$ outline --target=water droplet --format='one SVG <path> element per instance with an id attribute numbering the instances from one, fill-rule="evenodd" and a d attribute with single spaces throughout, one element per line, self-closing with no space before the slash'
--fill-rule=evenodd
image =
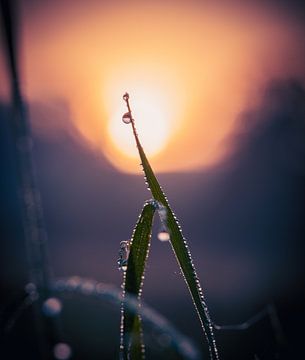
<path id="1" fill-rule="evenodd" d="M 57 343 L 54 347 L 53 351 L 54 355 L 55 358 L 59 360 L 66 360 L 70 358 L 72 353 L 71 347 L 68 344 L 64 343 Z"/>
<path id="2" fill-rule="evenodd" d="M 131 123 L 132 119 L 131 114 L 132 113 L 128 112 L 124 114 L 122 118 L 122 121 L 126 124 L 127 124 Z"/>
<path id="3" fill-rule="evenodd" d="M 170 240 L 170 236 L 168 232 L 165 230 L 161 230 L 158 234 L 158 239 L 163 242 L 168 241 Z"/>
<path id="4" fill-rule="evenodd" d="M 43 312 L 46 316 L 51 317 L 58 315 L 61 311 L 62 309 L 62 305 L 61 301 L 57 298 L 53 297 L 51 297 L 44 301 L 42 308 Z"/>
<path id="5" fill-rule="evenodd" d="M 130 248 L 130 242 L 129 240 L 127 241 L 121 241 L 120 245 L 119 256 L 119 257 L 117 261 L 119 270 L 126 271 L 127 269 L 128 260 Z"/>
<path id="6" fill-rule="evenodd" d="M 123 271 L 126 271 L 127 269 L 127 264 L 128 266 L 127 262 L 128 264 L 127 260 L 123 260 L 119 265 L 119 269 Z"/>

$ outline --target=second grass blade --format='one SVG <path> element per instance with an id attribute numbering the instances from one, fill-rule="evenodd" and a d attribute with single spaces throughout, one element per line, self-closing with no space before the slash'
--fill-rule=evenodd
<path id="1" fill-rule="evenodd" d="M 146 261 L 148 256 L 152 227 L 153 218 L 155 211 L 155 207 L 153 201 L 147 201 L 144 206 L 133 233 L 130 246 L 130 250 L 128 258 L 128 264 L 124 279 L 124 287 L 125 295 L 131 294 L 137 296 L 140 302 Z M 145 349 L 142 337 L 142 330 L 141 319 L 139 315 L 131 314 L 123 307 L 122 320 L 123 332 L 121 342 L 123 359 L 131 358 L 132 359 L 140 359 L 144 358 L 144 353 Z"/>

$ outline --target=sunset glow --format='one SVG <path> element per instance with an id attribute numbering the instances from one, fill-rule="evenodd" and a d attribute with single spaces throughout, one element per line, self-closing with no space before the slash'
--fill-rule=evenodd
<path id="1" fill-rule="evenodd" d="M 170 82 L 166 83 L 156 79 L 149 80 L 137 72 L 132 72 L 131 75 L 119 79 L 111 78 L 107 83 L 108 87 L 105 91 L 106 96 L 106 110 L 108 121 L 108 135 L 107 148 L 114 148 L 120 152 L 123 156 L 130 158 L 138 159 L 138 155 L 130 126 L 123 126 L 122 121 L 122 116 L 127 110 L 126 105 L 122 98 L 125 88 L 130 95 L 130 103 L 137 130 L 147 155 L 154 156 L 164 149 L 179 126 L 181 120 L 178 116 L 178 112 L 182 112 L 182 102 L 178 102 L 179 96 L 179 91 L 173 87 L 170 88 Z"/>
<path id="2" fill-rule="evenodd" d="M 153 97 L 140 91 L 140 96 L 136 97 L 133 106 L 133 113 L 134 119 L 141 119 L 137 124 L 137 129 L 148 155 L 154 155 L 160 151 L 165 146 L 170 134 L 170 128 L 169 123 L 167 120 L 168 116 L 157 100 L 153 102 Z M 109 123 L 109 134 L 115 146 L 121 151 L 128 156 L 134 157 L 138 157 L 133 141 L 130 136 L 130 129 L 126 130 L 119 121 L 122 116 L 122 106 L 117 106 L 113 113 L 114 114 Z"/>
<path id="3" fill-rule="evenodd" d="M 256 96 L 267 80 L 279 74 L 293 76 L 303 71 L 301 30 L 286 19 L 266 8 L 228 6 L 218 7 L 195 1 L 167 3 L 161 2 L 147 3 L 136 1 L 129 4 L 120 1 L 94 4 L 95 11 L 79 3 L 70 8 L 60 1 L 61 7 L 55 15 L 46 8 L 27 8 L 29 21 L 25 24 L 24 46 L 25 50 L 25 92 L 30 101 L 47 102 L 61 98 L 70 110 L 70 120 L 87 143 L 101 152 L 114 167 L 124 172 L 136 172 L 140 171 L 130 127 L 123 124 L 121 119 L 126 109 L 122 96 L 124 92 L 129 91 L 139 134 L 144 147 L 156 171 L 181 171 L 196 170 L 218 162 L 228 154 L 228 140 L 234 129 L 239 114 L 256 100 Z"/>

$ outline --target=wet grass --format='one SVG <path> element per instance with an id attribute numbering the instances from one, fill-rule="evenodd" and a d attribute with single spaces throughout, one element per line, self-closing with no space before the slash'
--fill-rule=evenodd
<path id="1" fill-rule="evenodd" d="M 128 259 L 123 259 L 124 273 L 124 281 L 123 285 L 125 294 L 137 295 L 140 307 L 140 301 L 144 279 L 145 266 L 149 253 L 149 249 L 154 215 L 157 210 L 160 217 L 162 227 L 162 232 L 159 236 L 160 240 L 168 240 L 170 243 L 190 293 L 201 324 L 205 338 L 208 344 L 211 359 L 215 360 L 219 358 L 213 331 L 213 327 L 198 276 L 197 275 L 188 244 L 182 233 L 182 229 L 169 204 L 168 200 L 159 183 L 154 173 L 146 156 L 137 133 L 135 124 L 129 102 L 129 95 L 126 93 L 123 97 L 126 103 L 128 111 L 123 117 L 124 123 L 131 125 L 140 158 L 145 180 L 152 196 L 152 200 L 146 202 L 134 230 L 130 244 L 128 248 Z M 124 359 L 140 359 L 145 357 L 145 346 L 143 342 L 141 319 L 139 315 L 131 314 L 125 309 L 123 302 L 121 325 L 121 357 Z"/>

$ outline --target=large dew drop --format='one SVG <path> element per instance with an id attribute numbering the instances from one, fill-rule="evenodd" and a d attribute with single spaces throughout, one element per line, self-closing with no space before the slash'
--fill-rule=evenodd
<path id="1" fill-rule="evenodd" d="M 124 114 L 122 118 L 122 121 L 126 124 L 127 124 L 131 123 L 132 119 L 130 112 L 128 112 Z"/>
<path id="2" fill-rule="evenodd" d="M 170 240 L 170 236 L 168 232 L 165 230 L 161 230 L 158 234 L 157 236 L 159 240 L 163 242 L 168 241 Z"/>

